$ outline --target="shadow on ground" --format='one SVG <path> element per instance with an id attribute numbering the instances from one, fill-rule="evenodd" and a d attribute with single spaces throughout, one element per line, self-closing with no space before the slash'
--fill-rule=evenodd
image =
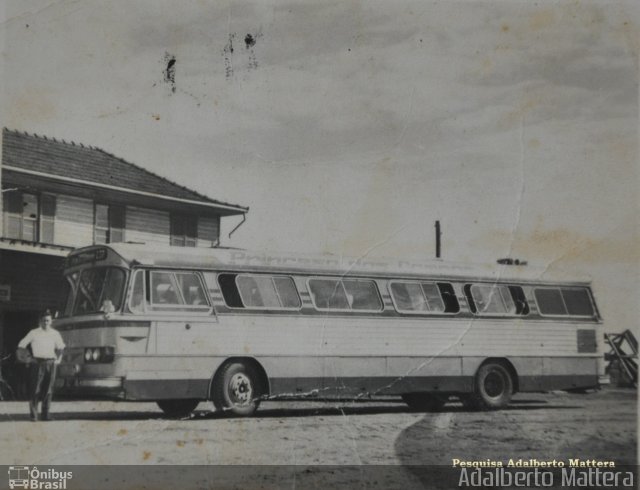
<path id="1" fill-rule="evenodd" d="M 282 407 L 275 408 L 261 407 L 253 418 L 298 418 L 324 416 L 324 417 L 349 415 L 351 416 L 381 414 L 410 413 L 410 409 L 404 405 L 378 404 L 368 404 L 344 406 L 335 402 L 324 407 L 302 407 L 298 406 L 290 408 Z M 166 418 L 161 411 L 129 411 L 125 410 L 109 411 L 101 411 L 73 410 L 68 406 L 74 402 L 59 402 L 52 405 L 52 415 L 53 421 L 85 420 L 107 421 L 112 420 L 154 420 Z M 24 412 L 17 407 L 12 407 L 11 412 L 0 413 L 0 422 L 6 422 L 29 421 L 28 404 L 24 402 Z M 235 417 L 228 413 L 203 410 L 197 410 L 189 417 L 180 420 L 202 420 L 231 419 Z M 56 404 L 60 409 L 56 412 Z"/>
<path id="2" fill-rule="evenodd" d="M 290 408 L 284 407 L 270 408 L 268 404 L 263 404 L 256 414 L 254 418 L 300 418 L 322 416 L 328 417 L 335 416 L 361 416 L 381 414 L 414 413 L 419 413 L 396 401 L 351 403 L 326 401 L 326 406 L 299 407 L 300 400 L 297 406 Z M 161 411 L 149 411 L 121 410 L 113 411 L 81 410 L 75 411 L 71 409 L 72 401 L 59 401 L 53 403 L 53 421 L 85 420 L 154 420 L 166 418 Z M 519 400 L 514 402 L 504 411 L 569 409 L 579 407 L 563 405 L 555 405 L 539 400 Z M 27 402 L 24 402 L 24 411 L 17 405 L 13 405 L 11 412 L 0 413 L 0 423 L 6 422 L 29 421 Z M 206 410 L 196 410 L 191 416 L 182 420 L 224 419 L 233 418 L 231 414 Z M 448 403 L 440 413 L 460 413 L 469 412 L 458 403 Z M 318 404 L 317 400 L 311 403 Z M 127 401 L 121 404 L 126 406 Z M 282 404 L 287 402 L 277 402 Z"/>
<path id="3" fill-rule="evenodd" d="M 635 443 L 631 445 L 609 429 L 616 428 L 616 421 L 612 412 L 614 406 L 625 415 L 625 410 L 635 412 L 636 405 L 629 393 L 604 391 L 588 396 L 573 394 L 544 395 L 545 399 L 530 398 L 513 400 L 508 408 L 492 412 L 466 412 L 455 406 L 446 406 L 444 412 L 426 414 L 416 422 L 402 430 L 395 442 L 395 451 L 398 460 L 409 474 L 425 489 L 458 488 L 462 469 L 451 467 L 454 457 L 464 461 L 507 461 L 511 458 L 527 460 L 531 458 L 543 459 L 589 457 L 608 461 L 614 459 L 619 463 L 634 461 Z"/>

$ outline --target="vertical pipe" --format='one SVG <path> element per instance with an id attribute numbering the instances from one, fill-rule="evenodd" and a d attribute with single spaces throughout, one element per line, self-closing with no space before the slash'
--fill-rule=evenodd
<path id="1" fill-rule="evenodd" d="M 435 227 L 436 249 L 436 258 L 441 258 L 441 234 L 440 221 L 436 219 L 435 223 Z"/>

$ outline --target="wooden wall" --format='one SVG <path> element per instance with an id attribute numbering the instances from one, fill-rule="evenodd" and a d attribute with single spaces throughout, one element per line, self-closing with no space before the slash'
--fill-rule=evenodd
<path id="1" fill-rule="evenodd" d="M 206 248 L 211 247 L 217 243 L 219 239 L 220 219 L 219 217 L 199 217 L 198 222 L 198 234 L 197 247 L 204 247 Z"/>
<path id="2" fill-rule="evenodd" d="M 54 244 L 63 246 L 78 247 L 94 244 L 94 201 L 90 199 L 56 193 L 56 212 L 54 224 Z M 166 211 L 133 206 L 126 206 L 125 213 L 125 230 L 124 241 L 163 245 L 170 245 L 170 213 Z M 210 247 L 218 243 L 220 226 L 220 216 L 198 216 L 198 247 Z"/>
<path id="3" fill-rule="evenodd" d="M 126 220 L 125 241 L 141 242 L 149 244 L 155 244 L 170 245 L 170 216 L 168 212 L 129 206 L 126 209 Z"/>
<path id="4" fill-rule="evenodd" d="M 56 212 L 54 228 L 54 236 L 55 244 L 75 247 L 92 244 L 94 239 L 93 231 L 94 215 L 93 200 L 61 195 L 56 195 Z"/>

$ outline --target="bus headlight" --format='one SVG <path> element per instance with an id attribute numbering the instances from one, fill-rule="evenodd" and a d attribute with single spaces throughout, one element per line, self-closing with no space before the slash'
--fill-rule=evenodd
<path id="1" fill-rule="evenodd" d="M 110 363 L 114 361 L 115 353 L 114 347 L 110 346 L 104 347 L 93 347 L 85 348 L 84 355 L 84 359 L 86 363 Z"/>

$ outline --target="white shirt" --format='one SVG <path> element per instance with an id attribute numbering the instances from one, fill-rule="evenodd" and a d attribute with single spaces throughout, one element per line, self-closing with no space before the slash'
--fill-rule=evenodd
<path id="1" fill-rule="evenodd" d="M 34 358 L 51 359 L 57 359 L 56 349 L 60 350 L 64 349 L 65 345 L 59 332 L 52 328 L 45 330 L 39 327 L 30 331 L 20 342 L 18 347 L 25 348 L 30 344 Z"/>

